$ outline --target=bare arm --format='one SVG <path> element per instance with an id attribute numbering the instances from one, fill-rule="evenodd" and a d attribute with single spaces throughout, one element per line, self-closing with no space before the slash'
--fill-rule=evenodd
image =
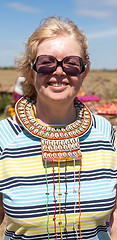
<path id="1" fill-rule="evenodd" d="M 2 198 L 2 194 L 0 192 L 0 226 L 3 221 L 5 213 L 4 212 L 3 203 Z"/>
<path id="2" fill-rule="evenodd" d="M 111 220 L 111 236 L 112 240 L 117 240 L 117 185 L 116 188 L 116 201 L 114 209 L 112 213 Z"/>

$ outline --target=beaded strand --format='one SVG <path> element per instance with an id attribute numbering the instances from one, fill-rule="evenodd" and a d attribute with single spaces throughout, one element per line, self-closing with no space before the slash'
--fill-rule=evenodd
<path id="1" fill-rule="evenodd" d="M 62 228 L 61 215 L 61 195 L 60 182 L 60 159 L 58 159 L 58 169 L 59 183 L 59 220 L 60 230 L 61 236 L 61 240 L 63 240 L 62 233 Z"/>
<path id="2" fill-rule="evenodd" d="M 46 179 L 47 193 L 46 192 L 47 196 L 47 201 L 46 205 L 47 219 L 47 230 L 48 236 L 48 240 L 50 240 L 49 235 L 49 225 L 48 227 L 49 219 L 48 206 L 49 197 L 48 186 L 47 173 L 47 161 L 45 161 L 45 167 Z"/>
<path id="3" fill-rule="evenodd" d="M 67 223 L 66 210 L 67 196 L 68 192 L 67 191 L 67 173 L 66 175 L 67 171 L 67 161 L 66 159 L 65 166 L 65 209 L 64 207 L 65 214 L 65 229 L 64 229 L 66 233 L 66 240 L 68 236 L 67 231 Z"/>
<path id="4" fill-rule="evenodd" d="M 73 226 L 75 233 L 76 231 L 77 240 L 79 237 L 78 236 L 78 232 L 75 225 L 76 225 L 75 219 L 76 207 L 77 204 L 76 199 L 76 189 L 75 182 L 76 184 L 75 175 L 75 158 L 74 160 L 74 189 L 73 190 L 75 203 L 74 206 L 74 221 Z"/>
<path id="5" fill-rule="evenodd" d="M 55 205 L 54 218 L 53 216 L 54 226 L 55 234 L 56 240 L 57 240 L 56 226 L 56 212 L 57 206 L 55 194 L 55 183 L 54 170 L 54 162 L 52 159 L 53 165 L 53 193 Z"/>
<path id="6" fill-rule="evenodd" d="M 80 179 L 82 166 L 82 159 L 81 157 L 81 162 L 79 172 L 79 187 L 78 191 L 79 201 L 79 227 L 80 239 L 82 240 L 81 229 L 81 212 L 80 199 L 80 193 L 81 183 Z"/>

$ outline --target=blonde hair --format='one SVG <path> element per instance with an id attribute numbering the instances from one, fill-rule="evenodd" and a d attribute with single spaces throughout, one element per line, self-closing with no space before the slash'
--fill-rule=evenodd
<path id="1" fill-rule="evenodd" d="M 36 91 L 32 83 L 33 73 L 32 66 L 31 68 L 31 63 L 34 63 L 36 56 L 37 51 L 39 44 L 43 42 L 45 40 L 55 38 L 61 36 L 68 36 L 72 37 L 77 41 L 81 48 L 83 61 L 87 66 L 89 69 L 90 64 L 88 52 L 88 45 L 87 40 L 85 36 L 82 31 L 80 31 L 78 27 L 71 20 L 67 19 L 64 20 L 60 17 L 50 17 L 46 18 L 41 21 L 39 26 L 29 38 L 28 41 L 25 45 L 25 51 L 22 57 L 16 60 L 17 70 L 18 68 L 19 75 L 24 77 L 25 78 L 25 82 L 23 84 L 23 88 L 24 94 L 33 99 L 36 99 Z"/>

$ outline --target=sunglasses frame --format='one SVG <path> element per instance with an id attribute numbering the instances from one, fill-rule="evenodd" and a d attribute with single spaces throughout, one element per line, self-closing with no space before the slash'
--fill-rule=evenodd
<path id="1" fill-rule="evenodd" d="M 61 66 L 64 72 L 68 75 L 74 76 L 78 76 L 85 71 L 85 66 L 81 57 L 72 55 L 71 56 L 67 56 L 60 61 L 55 58 L 54 56 L 50 55 L 41 55 L 37 56 L 35 63 L 32 63 L 32 66 L 33 70 L 42 75 L 47 75 L 52 74 L 55 70 L 56 72 L 57 67 L 60 66 Z M 37 72 L 36 65 L 39 58 L 40 57 L 46 57 L 46 56 L 54 58 L 56 61 L 56 66 L 54 70 L 49 72 L 50 73 L 40 73 L 38 70 Z M 68 57 L 78 57 L 79 58 L 80 66 L 82 66 L 81 72 L 77 74 L 68 74 L 64 69 L 63 62 L 66 58 L 70 58 Z"/>

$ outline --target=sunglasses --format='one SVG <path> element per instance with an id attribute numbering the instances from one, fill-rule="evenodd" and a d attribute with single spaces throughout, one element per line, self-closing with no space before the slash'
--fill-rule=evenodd
<path id="1" fill-rule="evenodd" d="M 52 73 L 56 70 L 58 66 L 61 66 L 63 70 L 67 75 L 76 76 L 80 75 L 81 73 L 85 71 L 85 65 L 83 63 L 82 59 L 78 56 L 66 56 L 62 61 L 58 61 L 54 56 L 48 55 L 41 55 L 39 56 L 38 56 L 34 64 L 32 64 L 33 70 L 40 74 L 45 75 L 51 74 Z"/>

